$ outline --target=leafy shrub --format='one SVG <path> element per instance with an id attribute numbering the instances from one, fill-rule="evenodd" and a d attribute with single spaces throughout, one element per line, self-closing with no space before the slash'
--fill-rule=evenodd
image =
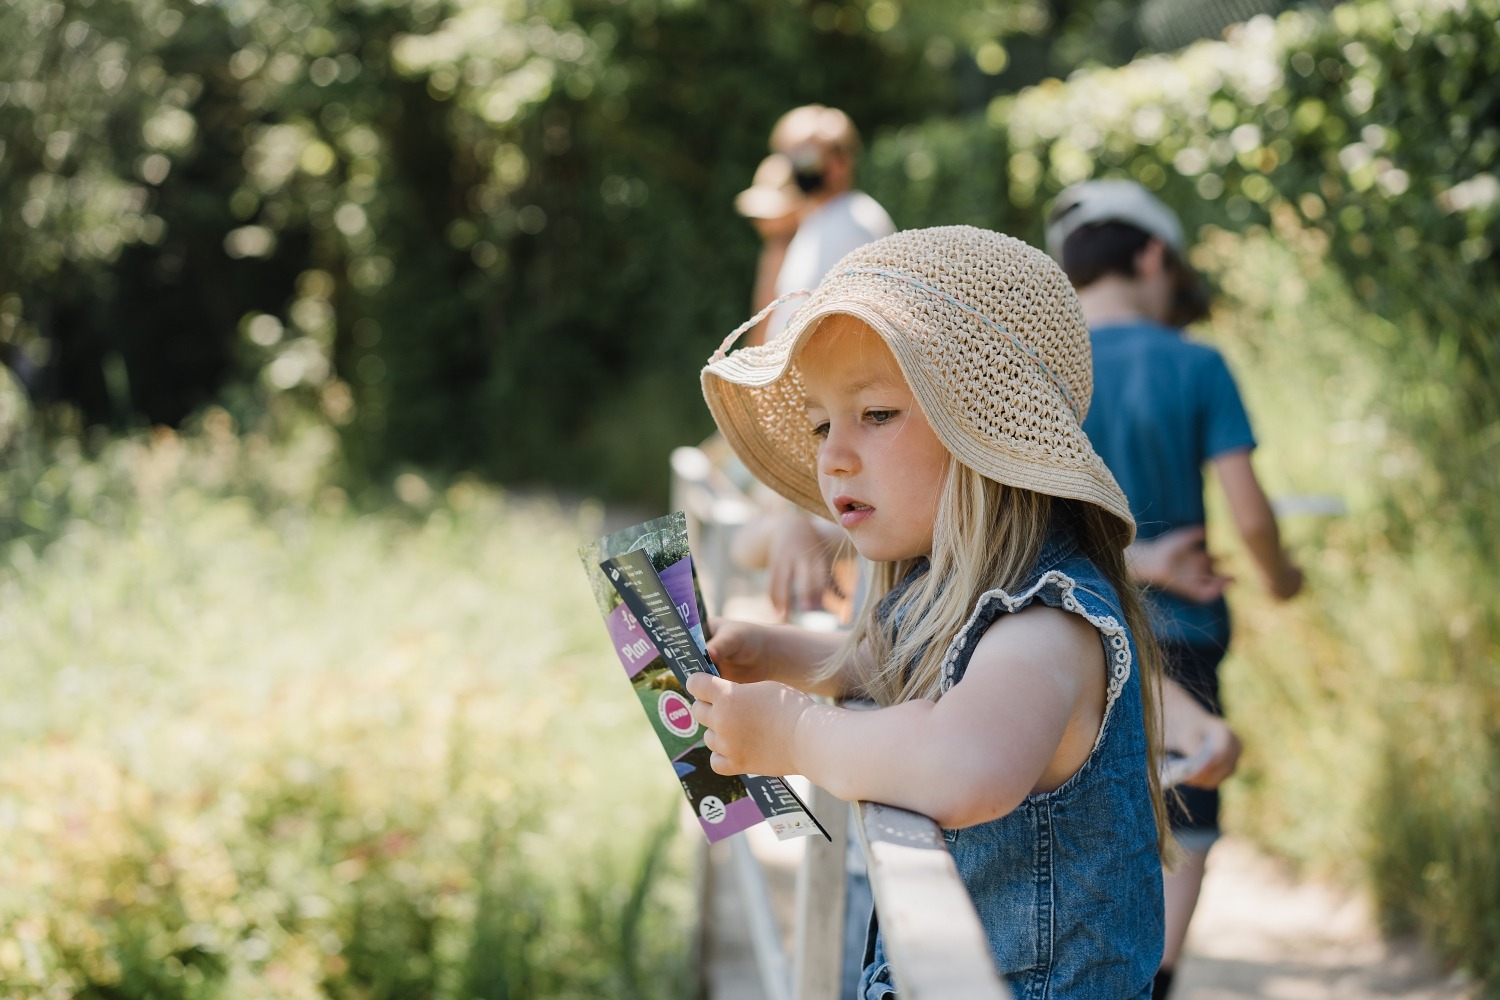
<path id="1" fill-rule="evenodd" d="M 872 15 L 855 6 L 796 17 L 783 0 L 735 4 L 525 0 L 195 3 L 190 0 L 16 0 L 0 15 L 0 253 L 0 347 L 41 398 L 76 402 L 87 422 L 176 424 L 212 400 L 248 426 L 271 397 L 289 395 L 340 430 L 349 473 L 379 479 L 406 464 L 664 501 L 667 451 L 706 435 L 709 420 L 692 386 L 701 360 L 746 311 L 758 241 L 730 204 L 759 161 L 774 117 L 807 99 L 838 99 L 868 131 L 946 104 L 949 85 L 891 2 Z M 595 431 L 615 428 L 626 411 L 641 424 L 628 459 Z"/>
<path id="2" fill-rule="evenodd" d="M 319 483 L 316 463 L 228 434 L 227 415 L 210 411 L 199 434 L 136 437 L 107 446 L 99 462 L 66 461 L 68 511 L 42 548 L 33 534 L 10 542 L 0 567 L 0 631 L 7 653 L 0 723 L 0 997 L 665 997 L 682 995 L 692 912 L 677 788 L 613 663 L 572 548 L 598 525 L 464 481 L 439 492 L 412 476 L 398 484 L 404 510 L 360 515 Z M 238 492 L 245 475 L 284 486 L 281 500 Z"/>

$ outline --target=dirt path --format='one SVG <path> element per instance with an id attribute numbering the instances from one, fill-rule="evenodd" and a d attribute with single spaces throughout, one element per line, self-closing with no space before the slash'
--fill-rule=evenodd
<path id="1" fill-rule="evenodd" d="M 1408 1000 L 1462 1000 L 1479 994 L 1461 975 L 1445 975 L 1415 941 L 1383 941 L 1376 928 L 1366 899 L 1314 882 L 1293 880 L 1287 868 L 1240 841 L 1228 837 L 1211 853 L 1202 898 L 1190 930 L 1186 957 L 1180 970 L 1172 1000 L 1369 1000 L 1399 997 Z"/>
<path id="2" fill-rule="evenodd" d="M 1236 838 L 1225 838 L 1211 855 L 1203 893 L 1172 1000 L 1477 1000 L 1478 991 L 1461 976 L 1444 974 L 1415 941 L 1384 941 L 1376 929 L 1368 903 L 1359 896 L 1317 882 L 1294 879 L 1286 867 Z M 709 955 L 709 1000 L 760 1000 L 764 998 L 740 908 L 742 904 L 727 864 L 727 844 L 714 849 L 713 923 L 720 929 Z M 754 850 L 766 871 L 783 929 L 791 922 L 791 888 L 800 852 L 766 834 L 752 838 Z"/>

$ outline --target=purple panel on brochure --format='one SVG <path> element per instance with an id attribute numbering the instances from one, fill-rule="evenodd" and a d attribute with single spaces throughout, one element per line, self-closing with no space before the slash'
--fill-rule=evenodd
<path id="1" fill-rule="evenodd" d="M 756 825 L 765 819 L 753 799 L 743 798 L 726 804 L 718 804 L 706 800 L 699 803 L 699 822 L 708 840 L 713 843 Z"/>
<path id="2" fill-rule="evenodd" d="M 697 630 L 700 625 L 694 587 L 691 556 L 673 563 L 657 573 L 689 629 Z"/>
<path id="3" fill-rule="evenodd" d="M 606 617 L 606 627 L 620 661 L 628 676 L 632 677 L 652 662 L 659 654 L 645 634 L 634 615 L 622 604 Z"/>

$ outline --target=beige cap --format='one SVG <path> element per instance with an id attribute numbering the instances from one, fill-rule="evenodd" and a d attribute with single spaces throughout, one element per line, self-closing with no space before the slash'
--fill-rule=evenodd
<path id="1" fill-rule="evenodd" d="M 799 147 L 811 144 L 823 148 L 837 148 L 857 156 L 860 146 L 859 134 L 852 121 L 844 111 L 819 104 L 812 104 L 795 108 L 783 114 L 773 127 L 770 139 L 770 147 L 774 152 L 787 153 Z"/>
<path id="2" fill-rule="evenodd" d="M 793 162 L 786 155 L 772 154 L 764 159 L 756 169 L 751 186 L 738 194 L 734 201 L 735 208 L 743 216 L 755 219 L 774 219 L 786 216 L 801 206 L 805 198 L 795 181 Z"/>
<path id="3" fill-rule="evenodd" d="M 845 313 L 866 323 L 889 347 L 938 437 L 959 462 L 1005 485 L 1096 504 L 1119 520 L 1122 546 L 1134 537 L 1135 525 L 1125 496 L 1081 429 L 1093 386 L 1090 340 L 1075 293 L 1059 266 L 1044 253 L 1010 236 L 970 227 L 948 227 L 901 232 L 858 248 L 837 263 L 791 318 L 785 334 L 764 345 L 726 353 L 746 326 L 734 332 L 701 372 L 704 395 L 719 428 L 749 470 L 766 485 L 810 512 L 829 518 L 816 477 L 816 442 L 806 426 L 804 385 L 796 361 L 801 348 L 826 316 Z"/>

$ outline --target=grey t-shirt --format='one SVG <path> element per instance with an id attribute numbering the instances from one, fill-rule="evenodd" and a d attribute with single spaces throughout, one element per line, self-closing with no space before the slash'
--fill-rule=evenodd
<path id="1" fill-rule="evenodd" d="M 863 192 L 852 191 L 831 199 L 802 221 L 789 245 L 776 281 L 776 292 L 778 296 L 801 290 L 812 290 L 839 260 L 858 247 L 893 233 L 896 229 L 888 214 L 873 198 Z M 770 317 L 767 329 L 767 340 L 773 339 L 783 332 L 792 313 L 802 304 L 794 300 L 780 306 Z"/>

